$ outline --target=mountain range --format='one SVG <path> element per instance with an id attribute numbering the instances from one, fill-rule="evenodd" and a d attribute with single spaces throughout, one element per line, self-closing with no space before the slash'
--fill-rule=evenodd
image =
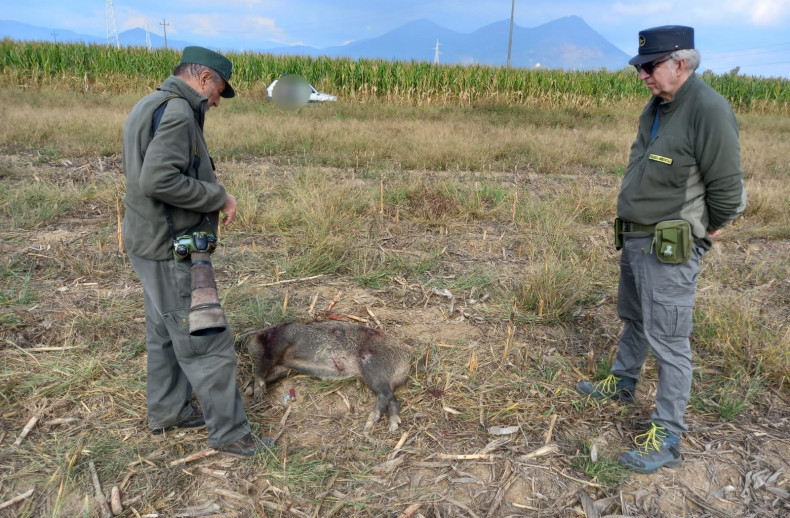
<path id="1" fill-rule="evenodd" d="M 378 58 L 387 60 L 418 61 L 434 61 L 438 42 L 440 64 L 476 64 L 502 66 L 507 64 L 510 21 L 504 20 L 487 25 L 471 33 L 459 33 L 425 19 L 407 23 L 378 37 L 359 40 L 345 45 L 322 48 L 303 46 L 278 46 L 271 42 L 261 42 L 259 48 L 229 48 L 224 51 L 246 51 L 278 54 L 358 58 Z M 601 69 L 617 70 L 626 66 L 629 56 L 606 40 L 578 16 L 567 16 L 533 28 L 526 28 L 514 25 L 511 54 L 511 66 L 528 68 L 539 67 L 570 70 Z M 0 20 L 0 36 L 23 41 L 29 40 L 107 44 L 107 38 L 80 34 L 65 30 L 38 27 L 14 21 Z M 146 46 L 146 30 L 137 28 L 118 33 L 119 44 L 125 46 Z M 151 46 L 158 48 L 165 46 L 164 37 L 150 33 Z M 180 49 L 193 43 L 167 39 L 168 48 Z"/>

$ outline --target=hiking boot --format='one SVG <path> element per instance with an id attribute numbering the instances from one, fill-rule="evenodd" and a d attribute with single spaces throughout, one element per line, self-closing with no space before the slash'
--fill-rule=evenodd
<path id="1" fill-rule="evenodd" d="M 204 416 L 201 410 L 192 405 L 192 414 L 170 426 L 154 429 L 150 432 L 154 435 L 160 435 L 178 428 L 196 428 L 205 426 Z"/>
<path id="2" fill-rule="evenodd" d="M 619 464 L 633 471 L 643 474 L 650 474 L 662 467 L 678 467 L 682 462 L 679 447 L 679 437 L 669 431 L 663 427 L 651 422 L 651 428 L 645 433 L 636 436 L 634 440 L 637 448 L 631 451 L 622 453 L 618 460 Z"/>
<path id="3" fill-rule="evenodd" d="M 635 388 L 635 383 L 632 379 L 610 375 L 603 380 L 595 382 L 587 381 L 579 381 L 576 385 L 577 392 L 583 395 L 593 398 L 618 400 L 624 402 L 631 402 L 634 400 Z"/>
<path id="4" fill-rule="evenodd" d="M 244 456 L 253 456 L 257 453 L 265 451 L 272 448 L 274 444 L 274 439 L 267 437 L 259 437 L 251 433 L 248 433 L 241 438 L 227 445 L 216 448 L 217 451 Z"/>

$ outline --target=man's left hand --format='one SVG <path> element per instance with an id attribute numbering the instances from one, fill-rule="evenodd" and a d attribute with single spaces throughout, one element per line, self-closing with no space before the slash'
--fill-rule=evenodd
<path id="1" fill-rule="evenodd" d="M 236 199 L 232 194 L 226 193 L 226 203 L 224 207 L 219 211 L 226 215 L 222 220 L 222 224 L 226 225 L 230 224 L 235 218 L 237 208 L 237 204 Z"/>

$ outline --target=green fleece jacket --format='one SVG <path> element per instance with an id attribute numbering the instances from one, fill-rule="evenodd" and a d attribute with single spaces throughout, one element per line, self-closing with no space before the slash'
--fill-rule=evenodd
<path id="1" fill-rule="evenodd" d="M 123 169 L 126 176 L 125 213 L 122 228 L 124 243 L 127 251 L 137 256 L 153 260 L 173 259 L 173 242 L 163 203 L 167 203 L 177 236 L 198 228 L 216 233 L 219 211 L 226 203 L 226 191 L 217 180 L 203 135 L 203 125 L 207 108 L 207 98 L 179 78 L 171 75 L 156 91 L 140 100 L 133 108 L 124 125 L 123 140 Z M 151 136 L 153 114 L 162 102 L 174 93 L 179 96 L 168 101 L 155 135 Z"/>
<path id="2" fill-rule="evenodd" d="M 738 125 L 737 120 L 728 102 L 710 86 L 692 74 L 681 86 L 669 103 L 655 96 L 647 105 L 640 117 L 638 134 L 632 146 L 628 165 L 618 198 L 617 212 L 620 219 L 644 225 L 652 225 L 665 220 L 683 219 L 690 223 L 695 241 L 706 249 L 710 248 L 711 242 L 708 232 L 720 229 L 745 211 L 746 198 L 740 159 Z M 655 139 L 650 140 L 651 129 L 656 111 L 659 110 L 659 129 Z"/>

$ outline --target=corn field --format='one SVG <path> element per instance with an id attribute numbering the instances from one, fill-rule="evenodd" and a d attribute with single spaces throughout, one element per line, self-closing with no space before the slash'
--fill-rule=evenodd
<path id="1" fill-rule="evenodd" d="M 471 104 L 483 102 L 498 102 L 545 105 L 549 107 L 603 105 L 626 100 L 644 101 L 647 92 L 630 67 L 617 71 L 580 71 L 538 70 L 471 65 L 437 65 L 424 62 L 394 62 L 385 60 L 292 56 L 250 53 L 228 53 L 234 64 L 233 87 L 243 95 L 257 96 L 264 93 L 266 85 L 285 72 L 302 76 L 319 88 L 336 93 L 343 99 L 351 99 L 363 102 L 376 100 L 418 104 Z M 117 92 L 158 86 L 179 61 L 180 51 L 163 49 L 149 51 L 142 47 L 116 48 L 112 46 L 37 42 L 21 42 L 5 39 L 0 44 L 0 80 L 5 85 L 15 85 L 28 88 L 47 87 Z M 700 76 L 729 100 L 735 109 L 787 113 L 790 102 L 790 80 L 775 78 L 769 79 L 704 73 Z"/>

